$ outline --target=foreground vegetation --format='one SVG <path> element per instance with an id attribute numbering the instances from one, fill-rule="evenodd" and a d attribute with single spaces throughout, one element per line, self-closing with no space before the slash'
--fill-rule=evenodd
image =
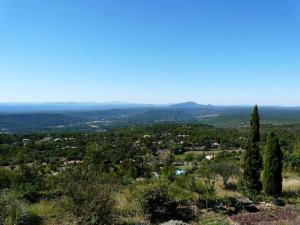
<path id="1" fill-rule="evenodd" d="M 40 224 L 120 224 L 124 225 L 135 224 L 158 224 L 171 220 L 178 220 L 193 224 L 226 224 L 227 217 L 241 213 L 245 209 L 237 207 L 245 195 L 255 204 L 262 202 L 280 202 L 296 206 L 300 206 L 300 125 L 265 125 L 260 128 L 258 119 L 255 127 L 251 122 L 251 128 L 229 129 L 224 129 L 198 124 L 166 124 L 143 126 L 137 126 L 96 133 L 51 133 L 5 134 L 0 135 L 0 224 L 8 225 L 15 224 L 31 225 Z M 279 148 L 281 167 L 273 169 L 282 175 L 282 183 L 272 177 L 273 170 L 267 170 L 274 160 L 272 153 L 275 145 L 275 150 Z M 262 176 L 262 186 L 249 185 L 253 174 L 256 178 L 253 183 L 258 184 Z M 251 158 L 251 152 L 264 158 L 256 158 Z M 269 131 L 275 132 L 268 138 Z M 256 173 L 250 172 L 257 166 Z"/>

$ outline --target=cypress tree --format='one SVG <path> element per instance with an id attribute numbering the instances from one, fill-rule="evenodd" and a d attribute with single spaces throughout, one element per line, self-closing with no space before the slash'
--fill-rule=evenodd
<path id="1" fill-rule="evenodd" d="M 256 143 L 260 142 L 260 118 L 258 110 L 258 106 L 256 104 L 253 109 L 253 111 L 251 115 L 250 126 L 248 141 L 248 142 L 250 141 L 252 143 Z"/>
<path id="2" fill-rule="evenodd" d="M 283 158 L 282 153 L 278 139 L 272 131 L 268 136 L 268 140 L 267 145 L 264 152 L 264 160 L 263 181 L 263 188 L 265 193 L 271 196 L 277 197 L 281 195 L 282 191 L 282 156 Z"/>
<path id="3" fill-rule="evenodd" d="M 260 179 L 260 175 L 262 167 L 262 159 L 260 151 L 259 143 L 260 139 L 260 119 L 259 115 L 258 108 L 259 107 L 255 106 L 251 115 L 249 134 L 246 147 L 246 153 L 244 161 L 243 170 L 243 178 L 248 189 L 256 193 L 256 194 L 260 192 L 262 188 L 262 185 Z"/>

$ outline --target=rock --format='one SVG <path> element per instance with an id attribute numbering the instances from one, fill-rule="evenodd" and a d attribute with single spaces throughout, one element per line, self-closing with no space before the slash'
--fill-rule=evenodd
<path id="1" fill-rule="evenodd" d="M 245 208 L 248 212 L 257 212 L 260 210 L 253 204 L 249 205 L 246 205 Z"/>
<path id="2" fill-rule="evenodd" d="M 277 198 L 273 200 L 272 203 L 277 206 L 285 206 L 285 201 L 283 199 Z"/>
<path id="3" fill-rule="evenodd" d="M 258 211 L 256 207 L 253 205 L 252 201 L 247 198 L 238 198 L 236 201 L 235 208 L 236 213 L 241 211 L 245 209 L 248 211 L 254 211 L 254 212 Z M 256 210 L 254 209 L 255 207 L 256 209 Z"/>
<path id="4" fill-rule="evenodd" d="M 167 222 L 160 225 L 189 225 L 189 224 L 182 222 L 184 221 L 171 220 Z"/>
<path id="5" fill-rule="evenodd" d="M 253 204 L 253 203 L 250 199 L 246 198 L 240 198 L 236 199 L 237 204 L 248 205 Z"/>

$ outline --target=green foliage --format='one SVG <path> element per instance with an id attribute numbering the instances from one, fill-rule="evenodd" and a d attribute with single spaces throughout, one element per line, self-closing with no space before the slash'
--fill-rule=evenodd
<path id="1" fill-rule="evenodd" d="M 206 180 L 196 180 L 193 176 L 188 184 L 188 189 L 191 191 L 196 193 L 205 198 L 211 196 L 213 196 L 215 193 L 215 189 L 213 183 L 209 182 Z"/>
<path id="2" fill-rule="evenodd" d="M 258 193 L 257 192 L 254 188 L 251 188 L 251 186 L 252 184 L 248 182 L 248 181 L 243 178 L 243 176 L 240 176 L 237 183 L 238 189 L 240 193 L 249 198 L 252 200 L 256 199 Z"/>
<path id="3" fill-rule="evenodd" d="M 24 210 L 26 211 L 22 211 L 20 215 L 18 215 L 18 218 L 16 222 L 16 225 L 38 225 L 42 224 L 42 219 L 37 215 L 35 213 L 28 210 Z"/>
<path id="4" fill-rule="evenodd" d="M 151 184 L 142 194 L 142 195 L 140 199 L 142 209 L 145 215 L 149 218 L 151 222 L 159 222 L 164 221 L 170 219 L 174 216 L 176 216 L 176 210 L 177 204 L 170 196 L 168 188 L 165 185 L 161 184 Z"/>
<path id="5" fill-rule="evenodd" d="M 243 178 L 245 182 L 244 183 L 248 189 L 251 189 L 250 192 L 254 192 L 258 193 L 262 190 L 262 185 L 260 181 L 260 176 L 262 165 L 262 159 L 260 151 L 259 143 L 260 139 L 260 134 L 259 127 L 260 129 L 259 118 L 258 110 L 257 106 L 255 106 L 252 113 L 251 117 L 249 134 L 246 148 L 246 152 L 244 160 L 243 169 Z"/>
<path id="6" fill-rule="evenodd" d="M 259 146 L 255 143 L 249 143 L 247 147 L 246 154 L 244 159 L 243 176 L 246 181 L 247 181 L 248 187 L 250 189 L 252 189 L 258 193 L 261 191 L 262 185 L 260 180 L 260 176 L 262 163 L 261 164 L 262 159 Z"/>
<path id="7" fill-rule="evenodd" d="M 175 180 L 176 174 L 175 175 L 176 170 L 174 166 L 170 165 L 170 166 L 167 165 L 163 167 L 161 171 L 161 173 L 162 177 L 166 179 L 171 182 L 173 182 Z"/>
<path id="8" fill-rule="evenodd" d="M 185 161 L 190 162 L 194 160 L 195 158 L 195 156 L 193 154 L 189 153 L 187 155 L 186 153 L 185 160 Z"/>
<path id="9" fill-rule="evenodd" d="M 110 166 L 111 162 L 110 158 L 113 151 L 106 146 L 101 146 L 99 147 L 96 143 L 92 143 L 87 146 L 87 152 L 85 157 L 86 163 L 90 167 L 95 170 L 108 171 Z"/>
<path id="10" fill-rule="evenodd" d="M 29 210 L 27 205 L 22 201 L 17 198 L 16 195 L 10 192 L 1 192 L 0 195 L 0 224 L 11 225 L 38 225 L 42 224 L 42 219 L 33 212 Z"/>
<path id="11" fill-rule="evenodd" d="M 282 191 L 282 157 L 283 157 L 279 142 L 279 140 L 272 131 L 269 135 L 268 140 L 267 146 L 266 146 L 264 154 L 264 161 L 263 182 L 263 188 L 265 193 L 272 196 L 277 197 L 281 195 Z"/>
<path id="12" fill-rule="evenodd" d="M 199 207 L 201 204 L 201 208 L 205 208 L 209 207 L 209 204 L 210 200 L 215 198 L 215 180 L 216 174 L 211 170 L 210 169 L 210 164 L 212 164 L 208 161 L 204 161 L 198 171 L 197 171 L 200 177 L 201 175 L 201 179 L 197 179 L 193 177 L 189 183 L 189 190 L 195 192 L 199 195 L 197 200 Z"/>
<path id="13" fill-rule="evenodd" d="M 300 141 L 299 141 L 293 145 L 291 149 L 292 149 L 292 152 L 289 148 L 289 150 L 284 150 L 283 153 L 283 161 L 284 165 L 283 165 L 285 169 L 290 171 L 299 173 L 300 175 Z"/>
<path id="14" fill-rule="evenodd" d="M 235 164 L 225 161 L 220 161 L 222 162 L 218 162 L 209 164 L 209 170 L 213 173 L 217 174 L 222 177 L 224 187 L 226 188 L 227 187 L 227 183 L 230 177 L 233 177 L 238 175 L 239 173 L 239 167 Z"/>
<path id="15" fill-rule="evenodd" d="M 28 201 L 33 203 L 38 201 L 40 196 L 38 192 L 43 189 L 44 185 L 44 178 L 39 166 L 35 164 L 31 166 L 21 165 L 19 171 L 18 169 L 15 173 L 13 184 L 14 187 L 24 199 Z"/>
<path id="16" fill-rule="evenodd" d="M 13 176 L 11 172 L 5 169 L 0 168 L 0 192 L 3 189 L 9 188 L 11 186 L 12 182 L 12 176 Z"/>
<path id="17" fill-rule="evenodd" d="M 115 208 L 115 202 L 112 197 L 111 194 L 112 191 L 116 191 L 114 188 L 114 184 L 109 181 L 111 180 L 108 176 L 102 177 L 99 174 L 81 169 L 75 170 L 68 170 L 64 177 L 62 185 L 63 185 L 64 194 L 71 200 L 71 205 L 68 207 L 73 213 L 77 219 L 79 224 L 94 225 L 114 225 L 117 219 L 117 214 Z"/>
<path id="18" fill-rule="evenodd" d="M 112 198 L 110 193 L 109 190 L 102 189 L 104 188 L 102 187 L 97 187 L 99 188 L 98 190 L 94 190 L 88 187 L 89 195 L 84 198 L 86 198 L 82 212 L 81 217 L 79 221 L 79 224 L 86 225 L 115 225 L 117 220 L 117 214 L 115 208 L 115 202 Z"/>
<path id="19" fill-rule="evenodd" d="M 260 154 L 260 146 L 266 142 L 266 135 L 269 130 L 275 130 L 281 140 L 280 145 L 284 151 L 285 169 L 297 176 L 295 172 L 299 170 L 300 126 L 294 125 L 275 126 L 271 125 L 264 125 L 259 129 L 258 109 L 254 110 L 247 146 L 245 137 L 248 131 L 244 128 L 236 129 L 224 129 L 198 124 L 160 124 L 145 126 L 134 126 L 96 133 L 41 133 L 0 135 L 0 165 L 6 165 L 5 169 L 0 169 L 0 188 L 9 188 L 17 193 L 10 200 L 12 204 L 19 205 L 23 208 L 18 215 L 31 214 L 27 206 L 44 218 L 47 225 L 47 212 L 40 212 L 33 207 L 44 201 L 62 202 L 59 211 L 53 212 L 49 218 L 59 222 L 55 224 L 65 224 L 70 221 L 76 220 L 76 224 L 117 224 L 120 218 L 122 222 L 131 221 L 137 224 L 145 220 L 145 215 L 155 222 L 171 219 L 187 218 L 178 211 L 191 212 L 185 208 L 194 209 L 195 205 L 201 208 L 216 208 L 222 205 L 232 206 L 233 199 L 224 199 L 218 196 L 226 195 L 229 191 L 215 189 L 216 176 L 221 176 L 225 187 L 230 176 L 236 176 L 246 146 L 243 175 L 239 181 L 239 191 L 252 199 L 259 199 L 257 187 L 252 185 L 258 183 L 260 176 L 261 159 Z M 223 151 L 214 150 L 209 153 L 211 144 L 215 142 L 220 143 Z M 175 176 L 175 170 L 180 168 L 185 169 L 187 174 L 179 176 Z M 296 189 L 294 194 L 290 196 L 282 195 L 290 200 L 298 198 L 299 194 Z M 203 159 L 204 153 L 214 154 L 214 160 Z M 174 157 L 181 149 L 188 152 Z M 41 141 L 46 137 L 52 137 L 51 141 Z M 261 142 L 257 142 L 258 137 L 261 131 Z M 1 210 L 2 216 L 9 211 Z M 187 161 L 194 163 L 179 164 Z M 22 201 L 27 200 L 28 204 Z"/>
<path id="20" fill-rule="evenodd" d="M 229 207 L 234 207 L 236 203 L 236 199 L 232 197 L 228 197 L 226 196 L 221 198 L 213 195 L 206 199 L 205 199 L 200 196 L 197 202 L 197 206 L 201 209 L 208 208 L 214 208 L 212 209 L 217 210 L 220 208 L 224 206 Z"/>
<path id="21" fill-rule="evenodd" d="M 184 153 L 183 146 L 180 144 L 175 143 L 171 143 L 169 146 L 169 148 L 172 154 L 177 155 L 182 154 Z"/>
<path id="22" fill-rule="evenodd" d="M 248 141 L 252 143 L 256 143 L 260 142 L 260 118 L 257 105 L 255 105 L 252 113 L 251 116 L 250 124 L 249 137 L 248 136 L 249 140 Z"/>

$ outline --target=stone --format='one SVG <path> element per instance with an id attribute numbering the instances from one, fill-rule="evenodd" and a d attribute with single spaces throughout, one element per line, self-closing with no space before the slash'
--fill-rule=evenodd
<path id="1" fill-rule="evenodd" d="M 253 204 L 253 203 L 250 199 L 246 198 L 238 198 L 237 200 L 236 198 L 237 204 L 248 205 Z"/>
<path id="2" fill-rule="evenodd" d="M 175 220 L 171 220 L 165 223 L 160 224 L 162 225 L 190 225 L 186 223 L 185 223 L 182 221 Z"/>
<path id="3" fill-rule="evenodd" d="M 277 198 L 273 200 L 272 203 L 277 206 L 285 206 L 285 201 L 283 199 Z"/>

